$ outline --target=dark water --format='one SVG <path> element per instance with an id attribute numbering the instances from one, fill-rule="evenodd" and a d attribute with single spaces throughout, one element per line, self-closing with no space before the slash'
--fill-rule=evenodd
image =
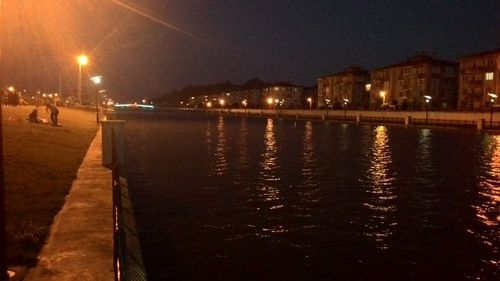
<path id="1" fill-rule="evenodd" d="M 500 136 L 461 130 L 349 124 L 182 114 L 123 114 L 121 118 L 126 119 L 128 177 L 139 226 L 146 266 L 150 280 L 498 280 L 500 276 Z"/>

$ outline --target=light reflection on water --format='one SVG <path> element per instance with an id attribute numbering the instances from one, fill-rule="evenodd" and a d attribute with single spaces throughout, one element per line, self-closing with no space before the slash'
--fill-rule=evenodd
<path id="1" fill-rule="evenodd" d="M 496 136 L 430 129 L 327 123 L 306 121 L 293 124 L 288 120 L 239 118 L 212 116 L 174 115 L 159 121 L 129 120 L 127 128 L 130 168 L 130 187 L 137 213 L 144 253 L 151 280 L 200 280 L 207 276 L 216 276 L 220 279 L 271 280 L 430 280 L 487 279 L 498 274 L 498 268 L 499 232 L 500 138 Z M 130 147 L 145 147 L 140 153 Z"/>
<path id="2" fill-rule="evenodd" d="M 389 168 L 392 162 L 391 153 L 389 143 L 389 138 L 387 132 L 387 128 L 383 126 L 379 126 L 374 131 L 373 137 L 368 139 L 370 147 L 368 157 L 370 165 L 367 171 L 368 189 L 367 191 L 370 195 L 367 201 L 364 205 L 370 210 L 371 216 L 366 226 L 368 230 L 363 234 L 372 239 L 376 242 L 376 247 L 380 249 L 388 249 L 387 241 L 397 223 L 395 222 L 393 217 L 397 207 L 395 204 L 396 196 L 394 193 L 394 182 L 395 178 Z"/>
<path id="3" fill-rule="evenodd" d="M 485 225 L 485 229 L 481 231 L 470 231 L 482 240 L 486 246 L 494 252 L 497 258 L 483 260 L 484 264 L 489 264 L 500 268 L 500 180 L 500 134 L 493 136 L 488 136 L 484 139 L 483 146 L 483 152 L 485 175 L 481 177 L 478 185 L 479 189 L 478 193 L 481 198 L 477 203 L 472 205 L 473 208 L 479 221 Z"/>

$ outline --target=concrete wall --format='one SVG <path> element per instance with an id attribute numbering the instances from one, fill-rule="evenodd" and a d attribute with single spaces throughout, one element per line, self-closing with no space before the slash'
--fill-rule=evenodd
<path id="1" fill-rule="evenodd" d="M 243 115 L 259 115 L 274 116 L 277 114 L 284 117 L 296 117 L 297 113 L 300 118 L 315 118 L 320 119 L 326 115 L 331 118 L 340 117 L 344 117 L 344 110 L 301 110 L 247 109 L 226 109 L 222 110 L 218 109 L 203 110 L 197 109 L 192 109 L 195 111 L 203 111 L 219 113 L 221 112 L 225 113 Z M 425 111 L 370 111 L 348 110 L 345 113 L 349 119 L 355 119 L 359 114 L 363 117 L 382 118 L 400 118 L 404 119 L 409 116 L 413 119 L 425 119 L 426 113 Z M 490 112 L 434 112 L 428 111 L 428 119 L 462 121 L 468 121 L 475 122 L 480 119 L 484 119 L 488 123 L 490 119 Z M 493 122 L 500 122 L 500 112 L 495 112 L 493 115 Z"/>

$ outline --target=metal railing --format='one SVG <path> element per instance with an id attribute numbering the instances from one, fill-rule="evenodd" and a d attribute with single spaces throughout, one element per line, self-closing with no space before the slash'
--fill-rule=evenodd
<path id="1" fill-rule="evenodd" d="M 120 166 L 117 160 L 117 153 L 115 135 L 112 127 L 111 129 L 112 157 L 113 161 L 112 168 L 112 182 L 113 204 L 113 227 L 114 249 L 114 263 L 115 281 L 146 281 L 147 277 L 143 260 L 133 209 L 129 195 L 127 182 L 125 177 L 120 176 Z"/>

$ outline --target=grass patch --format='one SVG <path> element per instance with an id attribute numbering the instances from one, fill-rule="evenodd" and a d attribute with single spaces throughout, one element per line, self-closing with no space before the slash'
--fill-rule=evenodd
<path id="1" fill-rule="evenodd" d="M 49 125 L 29 123 L 25 119 L 34 107 L 27 106 L 23 107 L 3 107 L 3 128 L 7 225 L 7 256 L 11 265 L 34 265 L 38 254 L 48 236 L 51 223 L 54 217 L 63 205 L 76 174 L 90 144 L 96 134 L 98 127 L 95 122 L 95 115 L 90 112 L 64 108 L 60 108 L 59 121 L 64 126 L 58 127 Z M 42 106 L 39 110 L 40 117 L 50 119 Z"/>

